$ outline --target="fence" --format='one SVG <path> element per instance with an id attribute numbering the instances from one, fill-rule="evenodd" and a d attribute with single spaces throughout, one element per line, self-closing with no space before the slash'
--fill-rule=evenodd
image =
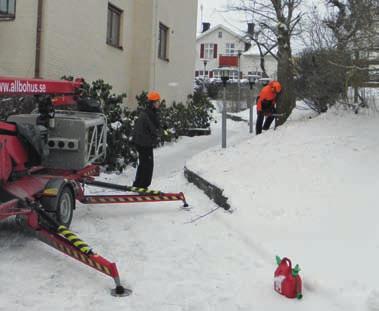
<path id="1" fill-rule="evenodd" d="M 227 84 L 225 97 L 226 101 L 226 108 L 227 112 L 235 113 L 248 108 L 251 103 L 255 104 L 255 100 L 258 94 L 258 87 L 254 85 L 252 90 L 248 84 L 242 83 L 241 82 L 240 87 L 235 83 L 232 84 Z M 224 100 L 223 95 L 223 86 L 219 86 L 219 91 L 215 100 L 217 106 L 221 106 Z"/>

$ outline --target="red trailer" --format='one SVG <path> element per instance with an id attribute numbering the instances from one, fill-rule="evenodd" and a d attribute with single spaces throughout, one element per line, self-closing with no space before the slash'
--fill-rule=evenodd
<path id="1" fill-rule="evenodd" d="M 69 256 L 113 278 L 116 286 L 112 291 L 112 295 L 125 296 L 130 294 L 131 290 L 124 288 L 121 284 L 116 264 L 109 261 L 93 251 L 89 246 L 74 233 L 68 229 L 72 219 L 76 201 L 86 204 L 103 204 L 174 201 L 183 201 L 184 207 L 188 206 L 183 193 L 166 193 L 97 181 L 95 177 L 99 175 L 99 166 L 87 162 L 95 159 L 106 149 L 104 139 L 106 126 L 95 124 L 85 136 L 88 142 L 84 142 L 72 137 L 62 137 L 62 128 L 73 126 L 74 118 L 71 111 L 69 116 L 62 114 L 60 119 L 56 108 L 62 105 L 72 105 L 84 100 L 82 89 L 83 80 L 65 81 L 0 77 L 0 95 L 11 96 L 34 96 L 39 109 L 34 117 L 18 117 L 5 121 L 0 121 L 0 221 L 14 215 L 30 228 L 40 240 Z M 81 155 L 85 152 L 86 162 L 76 161 L 75 167 L 54 167 L 54 157 L 46 160 L 46 150 L 60 157 L 66 150 L 71 158 L 75 150 Z M 84 185 L 113 189 L 122 192 L 118 195 L 85 195 Z M 50 137 L 59 123 L 61 128 L 58 137 Z"/>

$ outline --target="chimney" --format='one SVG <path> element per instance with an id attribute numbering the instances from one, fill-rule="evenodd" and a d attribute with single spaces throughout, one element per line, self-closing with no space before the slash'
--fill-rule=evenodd
<path id="1" fill-rule="evenodd" d="M 247 33 L 251 38 L 254 34 L 254 30 L 255 24 L 251 22 L 252 23 L 248 23 L 248 28 Z"/>
<path id="2" fill-rule="evenodd" d="M 207 22 L 203 22 L 202 25 L 202 33 L 203 33 L 210 29 L 210 26 L 211 24 Z"/>

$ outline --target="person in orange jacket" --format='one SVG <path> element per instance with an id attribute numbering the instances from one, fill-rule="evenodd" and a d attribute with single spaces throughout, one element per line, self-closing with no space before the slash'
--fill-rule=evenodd
<path id="1" fill-rule="evenodd" d="M 263 126 L 263 130 L 267 130 L 269 129 L 274 118 L 273 114 L 274 114 L 276 110 L 275 108 L 277 99 L 282 90 L 281 84 L 278 81 L 274 80 L 269 83 L 269 84 L 262 88 L 257 99 L 257 109 L 256 132 L 257 135 L 261 134 L 262 130 L 262 124 Z M 264 118 L 265 121 L 263 125 Z"/>

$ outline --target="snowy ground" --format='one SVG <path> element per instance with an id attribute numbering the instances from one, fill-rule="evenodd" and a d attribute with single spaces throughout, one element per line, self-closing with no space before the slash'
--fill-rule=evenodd
<path id="1" fill-rule="evenodd" d="M 189 212 L 180 210 L 180 202 L 105 206 L 79 206 L 71 227 L 99 253 L 117 263 L 124 285 L 134 290 L 132 296 L 118 299 L 108 295 L 113 281 L 64 256 L 21 231 L 11 220 L 0 224 L 0 310 L 124 310 L 153 311 L 310 310 L 379 310 L 379 287 L 376 273 L 379 260 L 379 230 L 376 224 L 379 215 L 376 206 L 379 183 L 379 114 L 363 112 L 359 115 L 338 111 L 310 119 L 306 111 L 296 110 L 289 123 L 275 131 L 271 130 L 257 137 L 249 135 L 247 123 L 228 121 L 228 149 L 221 150 L 220 123 L 215 124 L 211 136 L 183 138 L 178 142 L 157 150 L 155 176 L 152 187 L 167 192 L 183 191 L 193 209 Z M 301 266 L 305 284 L 303 301 L 288 300 L 275 293 L 272 288 L 276 254 L 289 257 Z M 216 207 L 209 199 L 183 177 L 184 165 L 224 189 L 234 210 L 232 214 L 220 210 L 194 223 L 186 223 Z M 122 175 L 103 175 L 102 179 L 131 185 L 135 171 L 131 169 Z M 248 116 L 248 112 L 241 112 L 240 116 Z"/>

